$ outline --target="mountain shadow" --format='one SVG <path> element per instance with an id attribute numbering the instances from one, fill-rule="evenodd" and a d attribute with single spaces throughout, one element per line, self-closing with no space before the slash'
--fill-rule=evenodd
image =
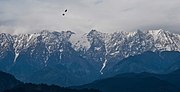
<path id="1" fill-rule="evenodd" d="M 90 89 L 80 89 L 82 90 L 73 89 L 62 87 L 61 87 L 54 85 L 39 84 L 25 83 L 22 82 L 18 80 L 13 76 L 7 73 L 3 72 L 0 71 L 0 92 L 99 92 L 98 90 Z"/>
<path id="2" fill-rule="evenodd" d="M 101 92 L 93 89 L 82 89 L 80 90 L 67 88 L 61 87 L 54 85 L 49 86 L 45 84 L 40 84 L 38 85 L 29 83 L 25 84 L 19 85 L 11 89 L 9 89 L 3 92 Z"/>
<path id="3" fill-rule="evenodd" d="M 0 92 L 3 92 L 4 90 L 12 88 L 17 85 L 21 84 L 22 83 L 13 76 L 7 73 L 0 71 Z"/>
<path id="4" fill-rule="evenodd" d="M 76 87 L 71 87 L 74 88 L 79 88 L 77 89 L 86 88 L 90 88 L 97 89 L 103 92 L 180 92 L 180 70 L 177 70 L 177 71 L 167 74 L 157 74 L 142 72 L 144 73 L 130 73 L 120 74 L 113 77 L 100 80 L 95 81 L 89 84 L 84 85 Z"/>

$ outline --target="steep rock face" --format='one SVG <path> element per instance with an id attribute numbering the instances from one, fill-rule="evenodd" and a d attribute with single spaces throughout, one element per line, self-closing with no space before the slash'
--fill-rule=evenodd
<path id="1" fill-rule="evenodd" d="M 29 34 L 22 34 L 13 36 L 9 36 L 13 38 L 9 40 L 7 37 L 2 38 L 4 42 L 4 44 L 8 44 L 6 46 L 2 46 L 2 48 L 1 49 L 7 51 L 3 53 L 8 53 L 8 54 L 2 54 L 1 63 L 6 62 L 7 61 L 11 63 L 7 64 L 4 65 L 8 65 L 7 67 L 1 66 L 2 69 L 15 75 L 19 79 L 23 81 L 28 82 L 43 83 L 41 82 L 52 84 L 57 84 L 65 86 L 70 85 L 75 85 L 88 82 L 94 80 L 97 75 L 92 65 L 89 64 L 86 59 L 85 59 L 79 55 L 79 52 L 76 52 L 71 46 L 71 42 L 70 44 L 69 39 L 73 33 L 74 32 L 69 31 L 65 32 L 64 31 L 60 32 L 55 32 L 43 31 L 39 33 Z M 9 55 L 10 52 L 13 55 Z"/>
<path id="2" fill-rule="evenodd" d="M 8 70 L 9 67 L 11 67 L 14 57 L 14 53 L 13 50 L 14 52 L 13 44 L 14 40 L 13 42 L 13 37 L 9 34 L 2 33 L 1 35 L 0 33 L 0 61 L 1 65 L 0 63 L 0 69 L 6 71 L 4 70 Z"/>
<path id="3" fill-rule="evenodd" d="M 100 64 L 99 68 L 102 75 L 103 73 L 103 71 L 107 71 L 120 61 L 123 59 L 128 57 L 131 56 L 137 55 L 147 51 L 159 52 L 164 51 L 180 51 L 180 35 L 171 33 L 167 31 L 161 29 L 159 30 L 155 30 L 143 31 L 143 32 L 139 30 L 136 32 L 117 32 L 109 34 L 103 33 L 93 30 L 86 35 L 86 39 L 87 38 L 89 43 L 91 43 L 89 47 L 90 48 L 83 49 L 83 51 L 79 48 L 80 49 L 76 49 L 76 51 L 80 52 L 84 52 L 86 53 L 81 53 L 83 56 L 91 58 L 92 60 L 100 63 L 99 66 Z M 78 45 L 76 44 L 72 44 L 73 47 L 78 47 Z M 80 38 L 77 42 L 80 43 L 82 42 Z M 87 46 L 81 46 L 85 48 Z"/>
<path id="4" fill-rule="evenodd" d="M 123 32 L 107 33 L 103 33 L 93 30 L 88 33 L 81 36 L 77 33 L 69 31 L 55 32 L 50 32 L 46 30 L 38 33 L 30 34 L 9 35 L 4 33 L 0 34 L 0 69 L 11 73 L 15 75 L 19 79 L 23 81 L 39 83 L 43 82 L 53 84 L 53 83 L 65 86 L 83 84 L 94 80 L 99 78 L 99 76 L 105 73 L 111 72 L 113 68 L 125 58 L 136 55 L 141 54 L 148 51 L 158 52 L 165 51 L 180 51 L 180 35 L 161 30 L 152 30 L 143 32 L 139 30 L 136 32 Z M 177 67 L 173 67 L 171 69 L 172 71 L 180 67 L 178 62 L 175 63 L 178 63 L 173 65 Z"/>

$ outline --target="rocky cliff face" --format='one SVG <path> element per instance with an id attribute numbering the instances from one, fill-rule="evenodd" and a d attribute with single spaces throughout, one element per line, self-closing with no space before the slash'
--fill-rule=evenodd
<path id="1" fill-rule="evenodd" d="M 11 35 L 3 33 L 0 34 L 0 69 L 11 73 L 15 75 L 18 79 L 29 82 L 29 81 L 39 83 L 43 82 L 51 84 L 53 83 L 58 84 L 65 86 L 81 84 L 89 82 L 99 78 L 103 73 L 109 71 L 118 63 L 125 58 L 143 53 L 147 51 L 159 52 L 164 51 L 180 51 L 180 35 L 161 30 L 153 30 L 142 32 L 143 31 L 131 32 L 117 32 L 109 34 L 107 33 L 103 33 L 93 30 L 88 33 L 81 36 L 77 33 L 69 31 L 55 32 L 50 32 L 45 30 L 39 33 L 29 34 Z"/>

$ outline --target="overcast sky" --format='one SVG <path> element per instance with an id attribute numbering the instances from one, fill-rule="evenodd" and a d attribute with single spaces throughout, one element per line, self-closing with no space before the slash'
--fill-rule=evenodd
<path id="1" fill-rule="evenodd" d="M 180 0 L 0 0 L 0 32 L 7 32 L 12 34 L 23 33 L 33 33 L 45 29 L 50 30 L 63 31 L 70 30 L 76 32 L 89 32 L 92 28 L 102 32 L 125 31 L 135 31 L 138 29 L 144 30 L 155 29 L 161 29 L 168 30 L 173 32 L 180 33 Z M 66 8 L 68 11 L 63 18 L 62 14 Z"/>

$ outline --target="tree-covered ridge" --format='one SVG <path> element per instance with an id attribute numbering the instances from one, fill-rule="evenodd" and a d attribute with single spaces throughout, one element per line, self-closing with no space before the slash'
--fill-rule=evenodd
<path id="1" fill-rule="evenodd" d="M 11 89 L 10 89 L 3 92 L 100 92 L 98 90 L 90 89 L 82 89 L 80 90 L 67 88 L 61 87 L 54 85 L 49 86 L 45 84 L 39 84 L 37 85 L 35 84 L 28 83 L 26 84 L 19 85 Z"/>
<path id="2" fill-rule="evenodd" d="M 79 89 L 73 89 L 62 87 L 61 87 L 54 85 L 40 84 L 24 83 L 16 79 L 13 75 L 3 72 L 0 71 L 0 92 L 99 92 L 98 90 L 90 89 L 83 89 L 77 90 Z"/>

